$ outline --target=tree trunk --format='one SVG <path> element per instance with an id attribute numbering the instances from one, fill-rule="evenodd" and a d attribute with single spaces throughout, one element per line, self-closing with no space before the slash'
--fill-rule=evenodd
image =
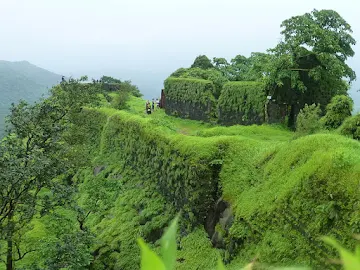
<path id="1" fill-rule="evenodd" d="M 6 270 L 13 270 L 13 231 L 14 227 L 13 220 L 13 211 L 11 211 L 8 216 L 8 223 L 7 242 L 7 251 L 6 266 Z"/>
<path id="2" fill-rule="evenodd" d="M 295 109 L 295 105 L 293 104 L 291 104 L 290 115 L 289 113 L 288 123 L 288 127 L 293 130 L 295 130 L 296 120 Z"/>

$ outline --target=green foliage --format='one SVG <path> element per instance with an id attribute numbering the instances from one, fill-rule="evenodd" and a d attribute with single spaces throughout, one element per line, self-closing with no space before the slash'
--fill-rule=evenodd
<path id="1" fill-rule="evenodd" d="M 175 219 L 167 230 L 163 236 L 161 240 L 161 251 L 162 255 L 161 258 L 146 245 L 142 239 L 139 239 L 138 241 L 141 251 L 141 270 L 151 269 L 158 270 L 163 270 L 184 269 L 182 268 L 176 268 L 174 267 L 176 259 L 177 247 L 176 240 L 176 236 L 177 220 Z M 199 262 L 200 257 L 195 257 L 198 259 L 192 264 L 185 264 L 187 269 L 191 270 L 194 269 L 214 269 L 217 261 L 217 270 L 225 270 L 224 266 L 222 263 L 221 259 L 216 260 L 218 257 L 212 258 L 208 258 L 212 262 L 215 258 L 215 262 L 206 265 L 202 265 L 200 261 Z M 199 245 L 199 247 L 193 247 L 195 251 L 198 248 L 202 249 L 202 245 Z M 209 257 L 210 253 L 204 253 L 203 256 Z M 195 242 L 194 244 L 200 244 Z M 181 258 L 182 260 L 185 258 Z"/>
<path id="2" fill-rule="evenodd" d="M 126 109 L 127 107 L 127 103 L 130 97 L 130 95 L 128 92 L 124 91 L 118 91 L 117 95 L 112 99 L 111 103 L 112 107 L 119 110 Z"/>
<path id="3" fill-rule="evenodd" d="M 318 269 L 332 269 L 322 258 L 330 258 L 333 252 L 316 239 L 323 235 L 336 236 L 344 244 L 350 247 L 354 246 L 354 240 L 350 238 L 353 233 L 359 233 L 357 207 L 353 208 L 359 198 L 356 187 L 357 180 L 360 175 L 359 156 L 360 147 L 359 143 L 342 137 L 328 134 L 318 134 L 287 142 L 281 142 L 274 145 L 274 142 L 259 142 L 243 139 L 235 143 L 235 138 L 225 157 L 220 175 L 223 193 L 223 199 L 231 203 L 235 213 L 235 220 L 226 239 L 236 243 L 235 248 L 239 252 L 234 254 L 237 262 L 243 264 L 257 256 L 259 264 L 279 266 L 294 265 L 308 265 Z"/>
<path id="4" fill-rule="evenodd" d="M 358 140 L 360 140 L 360 114 L 358 114 L 345 119 L 344 123 L 340 126 L 339 131 L 340 134 L 351 137 L 352 138 Z"/>
<path id="5" fill-rule="evenodd" d="M 264 117 L 264 108 L 266 99 L 264 86 L 262 83 L 252 82 L 229 82 L 224 85 L 223 89 L 218 101 L 218 107 L 220 112 L 219 121 L 224 121 L 231 117 L 231 115 L 238 115 L 241 121 L 246 122 L 252 119 L 257 117 L 261 119 Z"/>
<path id="6" fill-rule="evenodd" d="M 164 262 L 157 256 L 155 252 L 154 252 L 144 243 L 142 239 L 138 239 L 140 240 L 138 242 L 141 249 L 141 270 L 163 270 L 172 269 L 170 268 L 166 268 Z M 173 257 L 174 258 L 169 258 L 171 259 L 175 258 Z"/>
<path id="7" fill-rule="evenodd" d="M 216 269 L 217 261 L 220 256 L 220 252 L 212 246 L 211 242 L 206 232 L 200 227 L 198 227 L 191 233 L 180 240 L 179 249 L 177 253 L 177 263 L 175 269 L 180 270 L 185 270 L 206 269 Z"/>
<path id="8" fill-rule="evenodd" d="M 322 124 L 328 129 L 335 129 L 339 127 L 347 117 L 351 116 L 351 115 L 353 108 L 353 101 L 350 97 L 343 95 L 338 95 L 333 97 L 331 101 L 326 107 L 326 114 L 321 120 Z"/>
<path id="9" fill-rule="evenodd" d="M 183 72 L 177 77 L 184 78 L 194 78 L 207 80 L 213 82 L 213 83 L 215 87 L 214 88 L 213 94 L 216 99 L 219 97 L 221 91 L 224 84 L 228 81 L 226 77 L 219 71 L 213 68 L 204 70 L 205 69 L 197 68 L 190 68 Z"/>
<path id="10" fill-rule="evenodd" d="M 100 166 L 105 169 L 95 176 L 91 168 L 83 170 L 79 173 L 76 178 L 78 182 L 84 181 L 79 186 L 79 196 L 78 201 L 83 213 L 81 216 L 85 227 L 89 229 L 96 237 L 92 246 L 92 251 L 97 255 L 93 258 L 92 267 L 95 269 L 138 269 L 139 259 L 139 252 L 136 242 L 137 238 L 142 237 L 147 241 L 154 243 L 160 238 L 163 230 L 173 215 L 173 209 L 156 190 L 155 181 L 142 181 L 140 176 L 132 171 L 125 169 L 124 162 L 115 155 L 112 155 L 102 160 L 97 160 L 94 164 L 107 164 Z"/>
<path id="11" fill-rule="evenodd" d="M 131 80 L 126 80 L 120 84 L 120 91 L 127 92 L 136 97 L 141 97 L 143 96 L 140 91 L 138 87 L 137 86 L 132 84 Z"/>
<path id="12" fill-rule="evenodd" d="M 250 126 L 214 127 L 194 121 L 177 119 L 168 116 L 161 110 L 149 116 L 143 114 L 143 100 L 131 96 L 126 111 L 121 111 L 111 108 L 83 108 L 80 113 L 70 114 L 61 140 L 69 147 L 65 157 L 73 162 L 75 167 L 82 167 L 73 178 L 58 178 L 77 188 L 76 204 L 69 215 L 44 215 L 38 223 L 33 216 L 31 228 L 24 228 L 16 234 L 15 240 L 24 232 L 26 237 L 21 238 L 21 254 L 33 245 L 40 249 L 27 254 L 22 262 L 16 265 L 25 269 L 41 269 L 66 267 L 70 269 L 140 269 L 140 251 L 135 240 L 140 237 L 150 244 L 147 250 L 143 241 L 141 245 L 145 256 L 142 266 L 153 269 L 152 260 L 156 260 L 160 269 L 168 269 L 175 263 L 175 269 L 213 269 L 217 266 L 219 253 L 223 256 L 227 269 L 238 269 L 245 265 L 267 269 L 266 266 L 309 265 L 323 269 L 332 267 L 321 259 L 333 256 L 333 252 L 316 239 L 322 235 L 339 236 L 343 244 L 352 247 L 354 243 L 349 235 L 359 232 L 359 226 L 357 180 L 360 176 L 359 143 L 339 136 L 319 134 L 290 141 L 291 133 L 278 127 L 264 126 Z M 232 205 L 234 222 L 230 228 L 222 229 L 226 248 L 220 251 L 213 248 L 202 226 L 209 211 L 220 197 Z M 173 255 L 176 246 L 173 227 L 160 239 L 171 218 L 178 211 L 182 212 L 179 223 L 178 251 Z M 70 98 L 64 93 L 58 93 L 62 100 L 56 101 L 67 109 Z M 58 194 L 63 202 L 66 197 L 63 191 L 50 193 L 50 188 L 41 196 Z M 87 86 L 77 91 L 96 92 L 96 88 Z M 80 111 L 80 106 L 75 104 L 74 112 Z M 69 89 L 68 94 L 75 95 L 75 91 Z M 172 247 L 164 251 L 163 246 Z M 251 263 L 256 254 L 258 259 Z"/>
<path id="13" fill-rule="evenodd" d="M 235 56 L 229 63 L 223 58 L 213 58 L 214 67 L 222 73 L 224 77 L 231 81 L 262 81 L 267 70 L 267 66 L 271 64 L 271 56 L 265 53 L 259 53 L 253 52 L 249 58 L 244 57 L 246 56 L 239 55 Z"/>
<path id="14" fill-rule="evenodd" d="M 174 220 L 173 220 L 170 226 L 162 237 L 161 240 L 161 253 L 164 264 L 167 270 L 168 269 L 173 269 L 176 261 L 176 249 L 177 251 L 176 237 L 178 221 L 178 217 Z"/>
<path id="15" fill-rule="evenodd" d="M 137 86 L 132 84 L 131 80 L 122 81 L 118 79 L 108 76 L 102 76 L 100 80 L 101 82 L 101 86 L 104 90 L 106 92 L 115 92 L 119 90 L 122 92 L 129 93 L 134 96 L 139 97 L 143 96 L 142 95 L 138 87 Z"/>
<path id="16" fill-rule="evenodd" d="M 112 76 L 107 76 L 103 75 L 100 79 L 102 83 L 108 83 L 113 84 L 111 83 L 120 84 L 122 83 L 121 80 L 111 77 Z"/>
<path id="17" fill-rule="evenodd" d="M 320 130 L 322 127 L 320 120 L 320 116 L 321 112 L 320 106 L 315 104 L 309 105 L 305 104 L 304 108 L 300 110 L 300 112 L 297 117 L 296 126 L 296 130 L 298 134 L 306 135 L 307 134 L 313 134 Z"/>
<path id="18" fill-rule="evenodd" d="M 279 87 L 286 86 L 278 95 L 277 99 L 285 99 L 286 93 L 290 88 L 294 89 L 300 94 L 295 101 L 310 104 L 315 103 L 319 103 L 324 106 L 329 102 L 332 97 L 338 94 L 344 94 L 348 89 L 348 83 L 343 80 L 345 78 L 350 82 L 356 78 L 355 73 L 346 63 L 347 58 L 353 56 L 354 52 L 351 46 L 355 44 L 355 40 L 351 35 L 352 31 L 350 25 L 336 12 L 332 10 L 314 10 L 310 13 L 306 13 L 300 16 L 296 16 L 284 21 L 280 26 L 284 28 L 281 33 L 284 38 L 274 49 L 269 50 L 272 55 L 273 59 L 268 67 L 269 75 L 267 79 L 267 84 L 272 88 L 275 84 Z"/>
<path id="19" fill-rule="evenodd" d="M 174 78 L 170 77 L 165 80 L 164 85 L 164 89 L 168 110 L 171 110 L 171 106 L 169 106 L 169 102 L 172 102 L 176 104 L 181 104 L 182 107 L 185 107 L 185 104 L 190 104 L 196 108 L 201 112 L 206 107 L 206 114 L 209 119 L 215 114 L 215 99 L 213 94 L 215 93 L 215 89 L 214 85 L 211 81 L 199 79 L 185 78 Z"/>
<path id="20" fill-rule="evenodd" d="M 82 85 L 79 80 L 70 80 L 52 88 L 50 97 L 32 105 L 22 101 L 16 106 L 12 105 L 11 114 L 8 119 L 10 126 L 8 135 L 0 143 L 0 183 L 1 188 L 0 199 L 0 240 L 6 241 L 7 249 L 6 261 L 7 269 L 12 269 L 14 260 L 20 260 L 31 251 L 22 249 L 22 236 L 30 229 L 28 225 L 36 215 L 44 215 L 56 206 L 65 204 L 73 191 L 72 187 L 67 185 L 67 179 L 72 170 L 76 169 L 76 163 L 72 164 L 68 154 L 71 147 L 66 143 L 64 135 L 70 126 L 74 115 L 84 106 L 96 103 L 96 89 Z M 15 254 L 15 247 L 19 251 Z"/>
<path id="21" fill-rule="evenodd" d="M 43 95 L 47 94 L 48 89 L 61 80 L 61 76 L 33 65 L 26 61 L 12 62 L 0 60 L 0 90 L 1 94 L 0 105 L 0 139 L 5 135 L 5 116 L 9 114 L 9 109 L 12 103 L 18 103 L 21 99 L 30 103 L 34 102 Z"/>
<path id="22" fill-rule="evenodd" d="M 360 269 L 360 246 L 357 246 L 356 249 L 355 254 L 352 253 L 343 247 L 335 240 L 329 237 L 323 237 L 323 240 L 327 243 L 335 248 L 340 254 L 342 261 L 342 265 L 344 266 L 344 270 L 355 270 Z"/>
<path id="23" fill-rule="evenodd" d="M 159 191 L 167 200 L 172 201 L 177 211 L 182 210 L 184 215 L 188 217 L 187 224 L 190 227 L 203 220 L 208 206 L 212 204 L 214 199 L 212 195 L 216 187 L 217 178 L 213 168 L 210 164 L 211 160 L 215 159 L 218 154 L 218 147 L 216 139 L 209 138 L 205 139 L 193 137 L 189 140 L 184 136 L 174 136 L 167 135 L 159 126 L 158 128 L 151 123 L 149 118 L 143 118 L 120 111 L 109 118 L 102 134 L 101 151 L 103 155 L 108 155 L 115 152 L 118 160 L 126 161 L 126 167 L 131 168 L 135 163 L 143 180 L 155 182 Z M 167 146 L 172 145 L 171 149 Z"/>
<path id="24" fill-rule="evenodd" d="M 176 78 L 180 77 L 187 72 L 188 69 L 186 68 L 180 68 L 178 69 L 169 76 L 170 77 L 176 77 Z"/>
<path id="25" fill-rule="evenodd" d="M 210 59 L 205 55 L 198 55 L 194 61 L 194 62 L 191 66 L 191 68 L 197 68 L 206 69 L 213 68 L 213 66 Z"/>

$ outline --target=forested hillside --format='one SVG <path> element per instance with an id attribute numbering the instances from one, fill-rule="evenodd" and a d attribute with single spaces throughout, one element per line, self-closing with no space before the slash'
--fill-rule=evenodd
<path id="1" fill-rule="evenodd" d="M 30 102 L 35 101 L 41 97 L 41 95 L 45 94 L 49 88 L 60 82 L 61 76 L 36 66 L 26 61 L 12 62 L 0 60 L 0 95 L 1 93 L 0 102 L 0 136 L 2 135 L 5 115 L 8 114 L 8 109 L 12 102 L 17 103 L 21 98 Z"/>
<path id="2" fill-rule="evenodd" d="M 345 60 L 353 55 L 351 28 L 335 11 L 315 11 L 283 21 L 285 40 L 266 53 L 255 53 L 249 59 L 238 55 L 229 63 L 220 58 L 209 59 L 204 55 L 197 57 L 191 67 L 178 69 L 165 79 L 162 101 L 149 103 L 142 99 L 138 87 L 104 75 L 100 80 L 88 82 L 87 77 L 65 80 L 51 88 L 48 97 L 33 104 L 23 102 L 12 108 L 10 131 L 0 142 L 0 270 L 29 269 L 154 270 L 239 269 L 255 270 L 272 269 L 341 269 L 352 270 L 359 269 L 360 261 L 343 251 L 341 261 L 334 247 L 328 243 L 336 241 L 352 251 L 358 245 L 360 231 L 360 114 L 352 115 L 353 101 L 346 92 L 356 76 Z M 178 221 L 172 235 L 161 238 L 174 218 Z M 269 122 L 272 103 L 279 117 Z M 172 251 L 164 253 L 164 246 Z"/>

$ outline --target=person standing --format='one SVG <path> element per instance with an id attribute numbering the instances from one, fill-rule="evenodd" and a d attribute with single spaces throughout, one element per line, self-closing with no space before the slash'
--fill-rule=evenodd
<path id="1" fill-rule="evenodd" d="M 157 97 L 156 101 L 156 105 L 157 109 L 160 108 L 160 101 Z"/>
<path id="2" fill-rule="evenodd" d="M 146 103 L 146 112 L 147 114 L 151 114 L 151 105 L 149 101 L 149 99 Z"/>

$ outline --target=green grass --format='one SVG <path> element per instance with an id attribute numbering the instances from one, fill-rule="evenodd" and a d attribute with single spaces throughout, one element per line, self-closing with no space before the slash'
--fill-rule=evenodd
<path id="1" fill-rule="evenodd" d="M 155 111 L 150 115 L 145 114 L 145 106 L 146 100 L 132 96 L 127 103 L 129 107 L 126 111 L 132 114 L 151 119 L 151 123 L 157 126 L 161 126 L 167 128 L 171 132 L 192 136 L 206 137 L 221 136 L 225 135 L 228 136 L 240 136 L 262 140 L 282 141 L 289 140 L 293 133 L 282 127 L 275 125 L 272 126 L 268 125 L 259 126 L 255 125 L 249 126 L 242 126 L 238 125 L 227 127 L 214 126 L 208 123 L 192 120 L 177 118 L 167 115 L 164 110 L 155 108 Z"/>
<path id="2" fill-rule="evenodd" d="M 180 237 L 176 269 L 212 269 L 216 264 L 217 255 L 222 254 L 224 259 L 234 258 L 225 269 L 240 269 L 258 255 L 259 269 L 268 269 L 272 266 L 312 265 L 320 269 L 332 269 L 320 261 L 334 254 L 327 249 L 325 254 L 285 220 L 288 216 L 296 218 L 303 231 L 316 239 L 323 235 L 339 236 L 341 242 L 351 247 L 354 243 L 349 239 L 353 233 L 359 233 L 360 216 L 358 186 L 360 175 L 360 143 L 336 134 L 326 133 L 296 138 L 293 133 L 280 126 L 267 125 L 257 126 L 216 126 L 191 120 L 176 118 L 166 115 L 163 109 L 157 109 L 150 116 L 145 113 L 145 100 L 131 96 L 126 110 L 116 110 L 104 101 L 101 108 L 83 110 L 78 123 L 74 126 L 79 143 L 75 142 L 74 146 L 92 161 L 90 165 L 79 172 L 75 180 L 79 185 L 79 205 L 93 212 L 85 223 L 96 236 L 95 248 L 99 248 L 99 256 L 96 263 L 100 265 L 104 262 L 116 268 L 127 269 L 138 269 L 139 253 L 135 238 L 142 237 L 156 249 L 160 246 L 150 238 L 155 234 L 159 234 L 178 211 L 177 205 L 184 199 L 182 211 L 190 214 L 187 220 L 181 220 L 181 226 L 196 219 L 190 213 L 199 213 L 214 203 L 204 195 L 212 194 L 211 186 L 218 184 L 223 199 L 230 203 L 234 217 L 233 226 L 223 235 L 226 245 L 237 242 L 231 252 L 228 245 L 226 251 L 214 249 L 203 227 L 196 225 L 191 232 Z M 93 176 L 93 167 L 106 165 L 106 169 L 97 176 Z M 211 164 L 222 164 L 219 175 L 214 178 L 215 173 Z"/>

